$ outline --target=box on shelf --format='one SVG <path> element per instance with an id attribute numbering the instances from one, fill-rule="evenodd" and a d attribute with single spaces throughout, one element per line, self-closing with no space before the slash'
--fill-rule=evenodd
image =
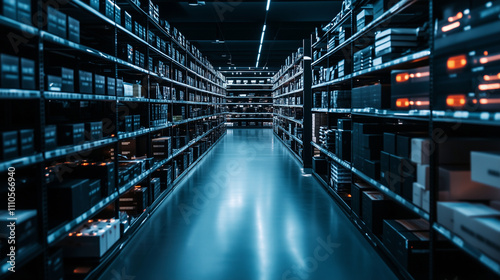
<path id="1" fill-rule="evenodd" d="M 49 217 L 53 219 L 51 222 L 55 225 L 60 222 L 72 220 L 76 218 L 85 212 L 90 209 L 89 188 L 89 179 L 73 179 L 71 180 L 65 180 L 59 184 L 53 185 L 48 188 L 49 206 Z"/>
<path id="2" fill-rule="evenodd" d="M 93 92 L 93 75 L 92 73 L 80 70 L 78 71 L 79 77 L 79 92 L 85 94 L 92 94 Z"/>
<path id="3" fill-rule="evenodd" d="M 61 12 L 49 5 L 47 7 L 47 31 L 53 34 L 62 38 L 67 39 L 67 19 L 65 14 Z"/>
<path id="4" fill-rule="evenodd" d="M 96 74 L 94 74 L 94 94 L 103 95 L 107 94 L 106 93 L 106 80 L 104 76 Z"/>
<path id="5" fill-rule="evenodd" d="M 101 121 L 97 122 L 93 122 L 85 123 L 85 136 L 86 140 L 93 141 L 100 140 L 103 138 L 103 134 L 102 127 L 103 123 L 104 122 Z"/>
<path id="6" fill-rule="evenodd" d="M 425 110 L 429 109 L 430 102 L 429 95 L 430 86 L 429 79 L 429 66 L 420 68 L 405 70 L 393 70 L 391 73 L 391 107 L 395 110 Z"/>
<path id="7" fill-rule="evenodd" d="M 101 181 L 100 179 L 96 179 L 94 180 L 90 180 L 89 185 L 89 202 L 90 208 L 98 204 L 102 198 L 101 191 Z"/>
<path id="8" fill-rule="evenodd" d="M 128 192 L 119 198 L 120 207 L 120 211 L 126 211 L 129 215 L 133 216 L 137 216 L 143 213 L 143 212 L 148 206 L 148 188 L 136 186 L 134 189 Z"/>
<path id="9" fill-rule="evenodd" d="M 106 80 L 106 94 L 110 96 L 115 96 L 116 94 L 116 80 L 115 78 L 107 77 Z"/>
<path id="10" fill-rule="evenodd" d="M 57 126 L 53 125 L 46 125 L 44 131 L 44 138 L 45 150 L 52 150 L 56 149 L 58 144 L 57 141 Z"/>
<path id="11" fill-rule="evenodd" d="M 67 30 L 68 31 L 67 38 L 71 41 L 79 44 L 80 42 L 80 22 L 77 20 L 69 16 L 67 18 L 68 27 Z"/>
<path id="12" fill-rule="evenodd" d="M 36 74 L 35 66 L 35 62 L 36 61 L 25 58 L 21 58 L 20 61 L 20 69 L 21 79 L 20 77 L 21 84 L 21 88 L 24 89 L 32 90 L 36 89 L 36 83 L 35 72 Z"/>
<path id="13" fill-rule="evenodd" d="M 108 248 L 108 243 L 107 239 L 108 235 L 104 229 L 98 230 L 100 229 L 91 230 L 93 229 L 83 229 L 78 232 L 70 233 L 68 237 L 64 240 L 62 244 L 64 249 L 64 254 L 66 258 L 100 258 L 107 252 Z"/>
<path id="14" fill-rule="evenodd" d="M 500 193 L 497 188 L 492 187 L 479 183 L 473 182 L 471 179 L 471 172 L 468 167 L 446 166 L 441 166 L 439 169 L 439 185 L 441 190 L 449 191 L 451 200 L 496 200 L 500 199 Z"/>
<path id="15" fill-rule="evenodd" d="M 59 145 L 78 145 L 82 144 L 85 140 L 85 130 L 83 122 L 78 124 L 66 124 L 58 125 L 58 141 Z"/>
<path id="16" fill-rule="evenodd" d="M 471 154 L 471 177 L 473 181 L 488 185 L 493 187 L 500 188 L 500 152 L 477 152 L 473 151 Z"/>
<path id="17" fill-rule="evenodd" d="M 21 129 L 18 134 L 19 150 L 19 155 L 22 156 L 28 156 L 34 154 L 35 150 L 34 143 L 35 138 L 34 135 L 34 130 L 32 129 Z"/>
<path id="18" fill-rule="evenodd" d="M 1 6 L 2 11 L 2 15 L 9 18 L 16 20 L 17 18 L 17 9 L 16 0 L 4 0 Z"/>
<path id="19" fill-rule="evenodd" d="M 74 171 L 74 176 L 78 178 L 100 179 L 101 187 L 101 195 L 103 199 L 111 195 L 115 190 L 115 166 L 114 162 L 98 162 L 96 163 L 83 163 L 77 166 Z"/>
<path id="20" fill-rule="evenodd" d="M 1 146 L 0 153 L 0 158 L 3 160 L 7 160 L 15 158 L 19 156 L 19 145 L 18 132 L 16 131 L 7 131 L 5 132 L 0 132 L 0 142 Z"/>
<path id="21" fill-rule="evenodd" d="M 1 73 L 0 86 L 3 88 L 11 88 L 16 89 L 20 88 L 20 80 L 19 61 L 18 57 L 5 54 L 0 54 L 0 63 L 2 67 L 0 69 Z"/>

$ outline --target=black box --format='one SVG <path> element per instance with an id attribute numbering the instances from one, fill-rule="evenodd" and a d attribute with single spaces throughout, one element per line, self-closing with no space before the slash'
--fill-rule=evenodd
<path id="1" fill-rule="evenodd" d="M 47 90 L 50 91 L 55 91 L 60 92 L 62 89 L 62 78 L 59 76 L 50 75 L 46 75 Z"/>
<path id="2" fill-rule="evenodd" d="M 142 214 L 144 210 L 148 207 L 148 187 L 136 187 L 119 198 L 120 211 L 126 211 L 129 215 L 136 216 Z"/>
<path id="3" fill-rule="evenodd" d="M 100 95 L 105 95 L 106 93 L 106 81 L 104 76 L 99 75 L 95 74 L 94 77 L 94 93 Z"/>
<path id="4" fill-rule="evenodd" d="M 116 96 L 121 97 L 125 96 L 124 95 L 124 90 L 123 79 L 116 79 Z"/>
<path id="5" fill-rule="evenodd" d="M 375 188 L 367 184 L 361 183 L 355 183 L 351 184 L 351 197 L 352 195 L 351 203 L 351 207 L 355 214 L 356 213 L 358 217 L 362 218 L 362 202 L 363 192 L 375 190 Z"/>
<path id="6" fill-rule="evenodd" d="M 63 92 L 67 92 L 70 93 L 74 92 L 74 71 L 75 70 L 62 67 L 60 69 L 62 80 L 62 85 L 61 89 Z"/>
<path id="7" fill-rule="evenodd" d="M 88 94 L 92 94 L 93 92 L 93 77 L 92 73 L 84 71 L 79 70 L 79 92 L 81 93 Z"/>
<path id="8" fill-rule="evenodd" d="M 171 137 L 162 137 L 160 138 L 152 139 L 152 148 L 153 156 L 156 158 L 168 158 L 172 153 Z"/>
<path id="9" fill-rule="evenodd" d="M 120 142 L 120 151 L 121 155 L 127 158 L 131 158 L 136 155 L 136 139 L 129 139 Z"/>
<path id="10" fill-rule="evenodd" d="M 130 14 L 126 11 L 124 9 L 124 26 L 128 31 L 133 32 L 132 22 L 132 18 Z"/>
<path id="11" fill-rule="evenodd" d="M 63 250 L 64 249 L 60 248 L 53 252 L 49 253 L 47 257 L 47 267 L 49 279 L 58 280 L 64 280 L 64 269 L 63 254 Z"/>
<path id="12" fill-rule="evenodd" d="M 16 0 L 4 0 L 1 7 L 2 7 L 2 15 L 9 18 L 16 20 L 17 20 L 17 9 Z"/>
<path id="13" fill-rule="evenodd" d="M 160 179 L 158 178 L 152 178 L 150 182 L 150 186 L 152 195 L 151 203 L 158 199 L 159 196 L 161 192 L 161 186 Z"/>
<path id="14" fill-rule="evenodd" d="M 100 122 L 93 122 L 85 123 L 85 139 L 89 141 L 93 141 L 100 140 L 103 138 L 102 124 L 103 125 L 102 121 L 98 121 Z"/>
<path id="15" fill-rule="evenodd" d="M 313 169 L 316 173 L 320 175 L 324 175 L 328 174 L 328 164 L 326 158 L 314 157 L 313 158 Z"/>
<path id="16" fill-rule="evenodd" d="M 417 279 L 428 279 L 427 275 L 429 258 L 429 230 L 424 227 L 419 226 L 415 227 L 414 224 L 425 224 L 425 222 L 421 222 L 421 220 L 385 220 L 383 226 L 383 234 L 382 239 L 384 244 L 398 262 L 406 269 Z"/>
<path id="17" fill-rule="evenodd" d="M 105 0 L 105 8 L 104 6 L 105 12 L 105 16 L 111 20 L 114 21 L 114 13 L 115 9 L 114 6 L 115 6 L 112 0 Z"/>
<path id="18" fill-rule="evenodd" d="M 91 180 L 89 184 L 89 195 L 90 207 L 92 207 L 96 205 L 100 202 L 102 198 L 101 187 L 101 180 L 99 179 L 95 179 L 97 180 Z"/>
<path id="19" fill-rule="evenodd" d="M 21 58 L 20 62 L 21 84 L 21 88 L 23 89 L 32 90 L 36 89 L 35 68 L 35 61 L 29 59 L 23 58 Z"/>
<path id="20" fill-rule="evenodd" d="M 100 163 L 84 163 L 78 166 L 74 171 L 75 177 L 87 178 L 92 179 L 100 179 L 101 187 L 101 197 L 105 198 L 112 194 L 115 190 L 115 166 L 114 162 L 102 162 Z"/>
<path id="21" fill-rule="evenodd" d="M 18 132 L 16 131 L 10 131 L 6 132 L 0 132 L 0 142 L 1 140 L 0 158 L 3 160 L 7 160 L 15 158 L 19 156 L 18 141 Z"/>
<path id="22" fill-rule="evenodd" d="M 56 223 L 69 220 L 73 220 L 85 212 L 90 209 L 89 188 L 89 179 L 75 179 L 73 180 L 65 180 L 60 184 L 50 186 L 48 191 L 49 203 L 49 217 L 54 219 L 51 221 Z"/>
<path id="23" fill-rule="evenodd" d="M 106 91 L 107 95 L 114 96 L 116 95 L 116 80 L 115 78 L 107 77 L 106 80 Z"/>
<path id="24" fill-rule="evenodd" d="M 137 131 L 140 130 L 141 125 L 140 116 L 141 115 L 134 115 L 132 116 L 133 122 L 133 131 Z"/>
<path id="25" fill-rule="evenodd" d="M 59 145 L 77 145 L 82 144 L 85 140 L 85 130 L 83 122 L 78 124 L 67 124 L 59 125 L 58 128 L 58 141 Z"/>
<path id="26" fill-rule="evenodd" d="M 380 169 L 380 183 L 387 187 L 390 185 L 391 181 L 391 167 L 390 162 L 391 154 L 383 151 L 381 152 Z"/>
<path id="27" fill-rule="evenodd" d="M 11 88 L 16 89 L 20 88 L 19 58 L 18 57 L 4 54 L 0 54 L 1 75 L 0 86 L 3 88 Z"/>
<path id="28" fill-rule="evenodd" d="M 47 19 L 48 23 L 47 24 L 48 32 L 65 39 L 67 39 L 67 19 L 65 14 L 50 6 L 47 6 Z"/>
<path id="29" fill-rule="evenodd" d="M 372 160 L 365 159 L 365 169 L 364 171 L 366 175 L 373 179 L 378 181 L 380 177 L 380 161 Z"/>
<path id="30" fill-rule="evenodd" d="M 68 25 L 68 30 L 67 39 L 71 41 L 79 44 L 80 42 L 80 22 L 77 20 L 69 16 L 67 17 Z"/>
<path id="31" fill-rule="evenodd" d="M 362 218 L 368 228 L 373 234 L 380 235 L 382 232 L 383 220 L 386 219 L 395 218 L 395 202 L 381 193 L 377 191 L 364 191 L 362 199 Z"/>
<path id="32" fill-rule="evenodd" d="M 20 156 L 27 156 L 32 155 L 35 153 L 34 140 L 34 130 L 32 129 L 23 129 L 18 132 L 19 152 Z"/>
<path id="33" fill-rule="evenodd" d="M 16 209 L 15 214 L 16 214 L 15 239 L 16 255 L 18 250 L 22 248 L 38 242 L 38 235 L 37 210 L 24 210 Z M 10 236 L 10 231 L 9 224 L 12 223 L 11 217 L 8 210 L 0 210 L 0 240 L 6 243 L 7 243 L 7 237 Z"/>
<path id="34" fill-rule="evenodd" d="M 384 151 L 391 154 L 396 154 L 396 146 L 397 148 L 396 141 L 397 137 L 396 134 L 392 133 L 384 133 L 383 138 L 384 143 L 383 148 Z"/>
<path id="35" fill-rule="evenodd" d="M 386 109 L 390 108 L 390 86 L 379 84 L 374 85 L 355 88 L 352 89 L 352 108 L 365 108 Z"/>
<path id="36" fill-rule="evenodd" d="M 133 116 L 129 116 L 131 115 L 127 116 L 124 116 L 123 119 L 120 120 L 120 131 L 123 132 L 133 132 Z"/>
<path id="37" fill-rule="evenodd" d="M 173 172 L 172 166 L 169 165 L 156 170 L 156 174 L 154 175 L 159 178 L 160 178 L 161 191 L 163 191 L 167 190 L 172 186 Z"/>
<path id="38" fill-rule="evenodd" d="M 57 148 L 57 127 L 54 125 L 47 125 L 45 128 L 44 132 L 45 146 L 45 150 L 53 150 Z"/>
<path id="39" fill-rule="evenodd" d="M 429 109 L 430 103 L 429 95 L 430 87 L 430 74 L 429 66 L 420 68 L 405 70 L 393 70 L 391 73 L 391 106 L 393 110 L 425 110 Z"/>

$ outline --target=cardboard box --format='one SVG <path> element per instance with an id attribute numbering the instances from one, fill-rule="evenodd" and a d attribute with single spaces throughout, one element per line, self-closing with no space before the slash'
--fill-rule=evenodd
<path id="1" fill-rule="evenodd" d="M 18 135 L 19 151 L 19 155 L 22 156 L 26 156 L 33 155 L 35 152 L 34 141 L 35 139 L 34 134 L 34 130 L 32 129 L 20 129 Z"/>
<path id="2" fill-rule="evenodd" d="M 3 88 L 9 88 L 16 89 L 20 88 L 19 58 L 18 57 L 4 54 L 0 54 L 0 65 L 2 66 L 0 69 L 1 72 L 0 85 Z"/>
<path id="3" fill-rule="evenodd" d="M 454 230 L 456 221 L 455 212 L 460 211 L 475 210 L 476 214 L 480 216 L 485 215 L 491 215 L 491 214 L 495 215 L 495 210 L 490 208 L 487 206 L 480 204 L 474 204 L 466 202 L 437 202 L 437 222 L 441 225 L 452 231 Z M 498 210 L 497 213 L 500 213 Z"/>
<path id="4" fill-rule="evenodd" d="M 105 230 L 93 230 L 87 229 L 77 233 L 72 233 L 65 239 L 63 243 L 64 253 L 65 257 L 72 258 L 99 258 L 103 256 L 108 249 L 107 240 L 107 234 Z"/>
<path id="5" fill-rule="evenodd" d="M 413 185 L 413 192 L 412 203 L 417 206 L 421 208 L 422 208 L 423 202 L 423 197 L 425 190 L 424 186 L 416 182 L 414 182 Z"/>
<path id="6" fill-rule="evenodd" d="M 79 44 L 80 42 L 80 22 L 77 20 L 69 16 L 67 18 L 68 26 L 68 30 L 67 39 L 71 41 Z"/>
<path id="7" fill-rule="evenodd" d="M 488 185 L 493 187 L 500 188 L 500 152 L 471 152 L 471 177 L 473 181 Z"/>
<path id="8" fill-rule="evenodd" d="M 51 219 L 51 223 L 55 225 L 60 222 L 72 220 L 76 218 L 85 212 L 90 209 L 89 186 L 89 179 L 76 179 L 74 180 L 65 180 L 60 184 L 54 185 L 49 187 L 48 195 L 49 199 L 49 216 Z"/>
<path id="9" fill-rule="evenodd" d="M 500 199 L 500 193 L 497 188 L 492 187 L 479 183 L 473 182 L 471 179 L 471 171 L 466 168 L 453 166 L 439 167 L 439 184 L 440 190 L 450 191 L 451 200 L 496 200 Z"/>
<path id="10" fill-rule="evenodd" d="M 46 126 L 45 127 L 44 133 L 45 145 L 45 150 L 53 150 L 57 148 L 57 127 L 54 125 L 48 125 Z"/>
<path id="11" fill-rule="evenodd" d="M 461 226 L 461 230 L 460 234 L 464 239 L 467 242 L 473 246 L 477 247 L 478 249 L 497 261 L 500 261 L 500 216 L 495 216 L 493 217 L 479 217 L 468 219 L 463 222 Z"/>
<path id="12" fill-rule="evenodd" d="M 35 72 L 36 74 L 35 65 L 35 61 L 33 60 L 28 59 L 24 58 L 21 58 L 20 62 L 21 82 L 21 88 L 23 89 L 32 90 L 36 89 L 36 83 Z"/>
<path id="13" fill-rule="evenodd" d="M 417 165 L 417 182 L 426 190 L 428 190 L 430 187 L 430 165 L 418 164 Z"/>
<path id="14" fill-rule="evenodd" d="M 6 132 L 0 132 L 0 142 L 1 146 L 0 151 L 0 159 L 5 160 L 7 160 L 15 158 L 19 156 L 19 149 L 18 132 L 16 131 L 8 131 Z"/>
<path id="15" fill-rule="evenodd" d="M 85 142 L 85 130 L 84 125 L 85 124 L 82 123 L 78 124 L 63 124 L 58 126 L 58 143 L 61 145 L 79 145 Z"/>

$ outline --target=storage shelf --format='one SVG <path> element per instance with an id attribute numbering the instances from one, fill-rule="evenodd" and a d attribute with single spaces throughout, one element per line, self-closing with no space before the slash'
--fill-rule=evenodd
<path id="1" fill-rule="evenodd" d="M 483 125 L 500 126 L 500 113 L 496 112 L 478 112 L 456 111 L 455 112 L 449 111 L 433 111 L 433 122 L 456 123 L 472 124 L 479 125 Z"/>
<path id="2" fill-rule="evenodd" d="M 115 26 L 116 26 L 116 23 L 112 20 L 106 17 L 104 14 L 97 11 L 85 3 L 80 0 L 73 0 L 69 2 L 69 3 L 76 7 L 78 9 L 86 11 L 96 17 L 110 25 Z"/>
<path id="3" fill-rule="evenodd" d="M 349 17 L 352 13 L 352 10 L 348 10 L 340 19 L 340 20 L 332 25 L 325 33 L 326 34 L 319 39 L 321 40 L 317 42 L 313 44 L 312 45 L 313 50 L 315 48 L 325 39 L 326 39 L 327 35 L 340 25 L 344 23 Z"/>
<path id="4" fill-rule="evenodd" d="M 36 99 L 40 98 L 40 91 L 36 90 L 32 90 L 12 89 L 0 89 L 0 99 Z"/>
<path id="5" fill-rule="evenodd" d="M 325 108 L 314 108 L 313 107 L 312 112 L 325 113 L 333 113 L 346 114 L 350 114 L 352 111 L 352 109 L 342 108 L 333 108 L 329 109 Z"/>
<path id="6" fill-rule="evenodd" d="M 303 141 L 301 140 L 297 137 L 286 130 L 282 127 L 278 125 L 277 124 L 278 129 L 282 130 L 282 131 L 293 139 L 301 145 L 303 146 Z"/>
<path id="7" fill-rule="evenodd" d="M 240 89 L 228 88 L 227 91 L 232 92 L 270 92 L 273 90 L 271 89 Z"/>
<path id="8" fill-rule="evenodd" d="M 40 153 L 34 155 L 21 157 L 14 159 L 1 162 L 0 163 L 0 173 L 5 172 L 7 171 L 9 167 L 20 168 L 35 164 L 40 163 L 43 161 L 43 155 Z"/>
<path id="9" fill-rule="evenodd" d="M 372 117 L 390 118 L 401 119 L 413 120 L 422 121 L 429 121 L 430 115 L 430 110 L 423 110 L 401 111 L 396 111 L 379 109 L 369 108 L 362 109 L 356 108 L 352 108 L 352 114 L 354 115 Z"/>
<path id="10" fill-rule="evenodd" d="M 118 197 L 118 193 L 116 192 L 106 198 L 102 200 L 96 205 L 86 212 L 75 219 L 57 227 L 56 229 L 49 231 L 47 238 L 47 242 L 49 245 L 55 243 L 64 237 L 71 232 L 71 230 L 82 224 L 107 206 Z"/>
<path id="11" fill-rule="evenodd" d="M 304 54 L 302 54 L 298 57 L 297 57 L 295 61 L 293 62 L 287 67 L 282 71 L 278 71 L 278 75 L 273 76 L 274 81 L 277 81 L 283 77 L 291 68 L 297 64 L 297 62 L 300 62 L 304 56 Z"/>
<path id="12" fill-rule="evenodd" d="M 283 118 L 288 120 L 302 125 L 303 123 L 303 121 L 294 119 L 294 118 L 289 117 L 282 115 L 278 113 L 273 113 L 273 115 Z"/>
<path id="13" fill-rule="evenodd" d="M 26 264 L 36 257 L 42 253 L 42 245 L 38 244 L 33 244 L 27 247 L 23 247 L 19 248 L 16 252 L 15 261 L 15 265 L 14 269 L 17 271 Z M 3 264 L 0 269 L 1 270 L 0 274 L 3 279 L 6 274 L 15 274 L 15 272 L 11 272 L 7 269 L 12 266 L 8 263 L 8 258 L 3 258 L 2 261 Z"/>
<path id="14" fill-rule="evenodd" d="M 303 161 L 296 152 L 292 150 L 292 148 L 285 143 L 283 139 L 281 139 L 279 135 L 278 135 L 274 132 L 273 132 L 276 137 L 284 146 L 288 148 L 288 149 L 294 157 L 296 159 L 297 159 L 300 164 L 303 165 Z"/>
<path id="15" fill-rule="evenodd" d="M 347 161 L 343 160 L 338 157 L 333 153 L 329 151 L 325 148 L 314 142 L 311 142 L 311 145 L 322 152 L 323 153 L 327 156 L 332 159 L 345 168 L 349 170 L 351 170 L 351 163 Z"/>
<path id="16" fill-rule="evenodd" d="M 304 89 L 302 88 L 300 89 L 294 90 L 287 93 L 284 93 L 280 95 L 274 96 L 273 97 L 273 98 L 277 99 L 275 98 L 280 98 L 290 95 L 301 93 L 303 93 Z"/>
<path id="17" fill-rule="evenodd" d="M 274 85 L 272 84 L 227 84 L 227 89 L 229 90 L 233 88 L 231 87 L 271 87 Z"/>
<path id="18" fill-rule="evenodd" d="M 340 84 L 346 82 L 352 78 L 352 75 L 350 74 L 330 81 L 317 84 L 312 86 L 312 89 L 314 89 L 326 87 L 331 85 Z"/>
<path id="19" fill-rule="evenodd" d="M 265 106 L 263 105 L 268 105 L 272 106 L 274 104 L 270 103 L 224 103 L 223 105 L 233 106 L 236 105 L 242 105 L 246 106 L 251 105 L 260 105 Z"/>
<path id="20" fill-rule="evenodd" d="M 240 96 L 226 96 L 226 99 L 258 99 L 256 98 L 263 99 L 271 99 L 274 97 L 270 96 L 248 96 L 244 97 Z"/>
<path id="21" fill-rule="evenodd" d="M 433 229 L 434 229 L 449 240 L 458 247 L 470 255 L 481 263 L 487 267 L 496 274 L 500 276 L 500 263 L 494 260 L 481 252 L 476 248 L 472 246 L 465 241 L 460 237 L 455 234 L 438 223 L 433 223 Z"/>
<path id="22" fill-rule="evenodd" d="M 293 105 L 277 104 L 273 104 L 274 107 L 281 107 L 296 108 L 303 108 L 303 105 Z"/>
<path id="23" fill-rule="evenodd" d="M 120 102 L 138 102 L 145 103 L 150 102 L 150 99 L 146 98 L 138 97 L 117 97 L 117 100 Z"/>
<path id="24" fill-rule="evenodd" d="M 272 121 L 272 118 L 268 118 L 256 117 L 253 118 L 249 117 L 244 118 L 242 117 L 238 117 L 230 118 L 232 117 L 227 117 L 227 121 L 232 122 L 232 121 L 245 120 L 253 120 L 257 121 L 259 120 L 268 121 Z"/>
<path id="25" fill-rule="evenodd" d="M 47 91 L 43 93 L 44 98 L 50 100 L 95 100 L 112 101 L 116 101 L 117 97 L 115 96 L 100 95 L 86 94 L 74 93 L 54 92 Z"/>
<path id="26" fill-rule="evenodd" d="M 304 73 L 303 69 L 293 75 L 289 78 L 282 82 L 278 81 L 275 84 L 275 85 L 272 89 L 273 91 L 279 88 L 295 79 L 299 76 L 303 74 Z M 277 83 L 279 85 L 276 85 Z"/>
<path id="27" fill-rule="evenodd" d="M 118 135 L 118 139 L 121 140 L 135 137 L 144 135 L 150 132 L 150 129 L 140 129 L 142 130 L 131 132 L 119 132 Z"/>
<path id="28" fill-rule="evenodd" d="M 430 53 L 431 53 L 429 49 L 425 49 L 427 50 L 420 51 L 416 53 L 404 56 L 388 62 L 370 68 L 365 70 L 355 72 L 351 75 L 351 78 L 362 76 L 368 74 L 375 72 L 394 68 L 394 66 L 398 66 L 406 63 L 418 61 L 427 59 L 430 57 Z"/>
<path id="29" fill-rule="evenodd" d="M 1 15 L 0 16 L 0 26 L 2 26 L 17 30 L 17 31 L 24 32 L 22 33 L 28 35 L 37 36 L 39 33 L 39 29 L 32 26 Z"/>
<path id="30" fill-rule="evenodd" d="M 344 212 L 348 213 L 351 209 L 350 207 L 335 190 L 332 189 L 327 182 L 324 181 L 322 177 L 313 170 L 312 173 L 315 177 L 321 184 L 324 188 L 337 202 L 343 208 Z"/>
<path id="31" fill-rule="evenodd" d="M 61 147 L 55 150 L 45 152 L 45 159 L 48 160 L 53 159 L 80 152 L 87 150 L 98 148 L 115 143 L 117 140 L 114 138 L 110 138 L 106 139 L 89 142 L 79 145 L 74 145 L 69 146 Z"/>
<path id="32" fill-rule="evenodd" d="M 375 180 L 364 174 L 360 171 L 353 167 L 352 172 L 365 181 L 371 185 L 375 187 L 389 197 L 398 202 L 405 207 L 422 218 L 428 221 L 429 219 L 429 213 L 421 209 L 405 199 L 399 195 L 395 193 L 385 186 L 381 184 Z"/>

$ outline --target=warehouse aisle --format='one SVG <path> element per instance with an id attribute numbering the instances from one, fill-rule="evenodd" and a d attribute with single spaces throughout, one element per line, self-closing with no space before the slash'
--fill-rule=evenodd
<path id="1" fill-rule="evenodd" d="M 243 130 L 229 130 L 227 136 L 206 157 L 171 195 L 139 233 L 102 275 L 101 279 L 132 279 L 214 280 L 345 279 L 397 279 L 313 177 L 302 173 L 300 166 L 278 140 L 274 138 L 272 130 L 247 129 Z"/>

